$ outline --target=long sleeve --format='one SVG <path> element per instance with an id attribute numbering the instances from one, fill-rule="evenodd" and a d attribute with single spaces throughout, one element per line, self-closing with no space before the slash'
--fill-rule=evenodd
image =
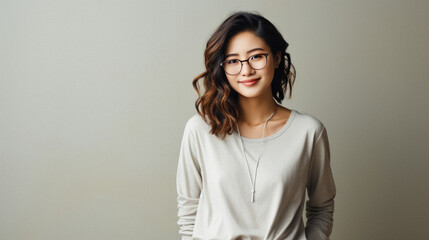
<path id="1" fill-rule="evenodd" d="M 306 204 L 306 208 L 307 224 L 305 229 L 305 233 L 308 240 L 328 240 L 333 228 L 334 199 L 336 194 L 336 189 L 330 165 L 330 150 L 327 132 L 324 126 L 323 126 L 322 130 L 314 145 L 312 153 L 307 186 L 308 194 L 309 199 Z"/>
<path id="2" fill-rule="evenodd" d="M 188 122 L 185 127 L 181 145 L 178 163 L 176 181 L 177 188 L 178 218 L 177 224 L 179 225 L 179 233 L 182 237 L 182 240 L 191 240 L 200 196 L 202 185 L 202 180 L 200 170 L 200 166 L 194 150 L 196 146 L 195 136 L 191 130 L 189 122 Z"/>

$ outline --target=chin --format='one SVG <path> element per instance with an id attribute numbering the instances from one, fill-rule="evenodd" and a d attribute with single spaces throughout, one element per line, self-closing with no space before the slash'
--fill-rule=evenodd
<path id="1" fill-rule="evenodd" d="M 249 98 L 257 98 L 262 96 L 263 94 L 260 92 L 255 92 L 251 93 L 247 92 L 238 92 L 240 97 Z"/>
<path id="2" fill-rule="evenodd" d="M 263 89 L 261 87 L 257 87 L 253 89 L 239 89 L 238 93 L 241 97 L 250 98 L 257 98 L 262 96 L 266 94 L 271 94 L 271 88 L 269 85 L 267 88 Z M 265 90 L 267 91 L 265 94 Z"/>

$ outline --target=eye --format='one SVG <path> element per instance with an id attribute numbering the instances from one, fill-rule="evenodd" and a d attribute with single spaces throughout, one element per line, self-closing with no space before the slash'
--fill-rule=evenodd
<path id="1" fill-rule="evenodd" d="M 233 60 L 228 60 L 224 63 L 227 64 L 237 64 L 239 60 L 237 59 L 231 59 Z"/>
<path id="2" fill-rule="evenodd" d="M 251 55 L 250 60 L 258 60 L 263 59 L 261 58 L 265 55 L 261 54 L 257 54 L 252 56 Z"/>

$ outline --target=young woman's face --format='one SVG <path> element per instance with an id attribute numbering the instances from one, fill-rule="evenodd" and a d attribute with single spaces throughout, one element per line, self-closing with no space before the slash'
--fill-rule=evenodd
<path id="1" fill-rule="evenodd" d="M 261 69 L 256 70 L 249 66 L 248 62 L 243 62 L 241 70 L 238 74 L 232 75 L 226 74 L 228 81 L 234 90 L 236 90 L 242 97 L 253 98 L 270 94 L 272 97 L 271 88 L 271 83 L 273 79 L 276 66 L 280 63 L 280 52 L 275 57 L 264 40 L 253 33 L 248 31 L 244 32 L 241 32 L 231 37 L 227 45 L 225 55 L 226 56 L 225 61 L 228 61 L 236 59 L 241 60 L 246 60 L 250 57 L 252 58 L 248 61 L 257 61 L 262 58 L 264 62 L 265 56 L 259 54 L 264 54 L 268 53 L 266 60 L 266 65 Z M 232 61 L 229 63 L 234 63 L 240 65 L 238 61 Z M 252 80 L 252 82 L 245 83 L 249 80 Z M 258 66 L 258 64 L 253 64 L 254 66 Z"/>

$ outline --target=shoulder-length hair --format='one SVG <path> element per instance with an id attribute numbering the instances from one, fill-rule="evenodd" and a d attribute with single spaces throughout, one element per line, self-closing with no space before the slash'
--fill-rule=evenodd
<path id="1" fill-rule="evenodd" d="M 264 40 L 274 54 L 281 52 L 281 61 L 279 66 L 275 71 L 271 87 L 273 97 L 280 105 L 284 97 L 289 84 L 289 98 L 291 97 L 292 91 L 292 86 L 295 80 L 295 70 L 291 62 L 291 57 L 286 51 L 288 44 L 273 24 L 265 18 L 258 14 L 240 11 L 233 14 L 226 19 L 216 30 L 208 40 L 204 54 L 206 71 L 195 77 L 192 83 L 198 94 L 198 98 L 194 104 L 198 113 L 211 127 L 210 133 L 217 136 L 222 135 L 222 140 L 228 134 L 233 132 L 239 118 L 239 114 L 238 93 L 232 88 L 227 79 L 224 70 L 219 66 L 224 59 L 227 43 L 232 36 L 244 31 L 250 31 Z M 203 78 L 203 83 L 205 90 L 205 94 L 201 95 L 199 87 L 199 80 Z"/>

